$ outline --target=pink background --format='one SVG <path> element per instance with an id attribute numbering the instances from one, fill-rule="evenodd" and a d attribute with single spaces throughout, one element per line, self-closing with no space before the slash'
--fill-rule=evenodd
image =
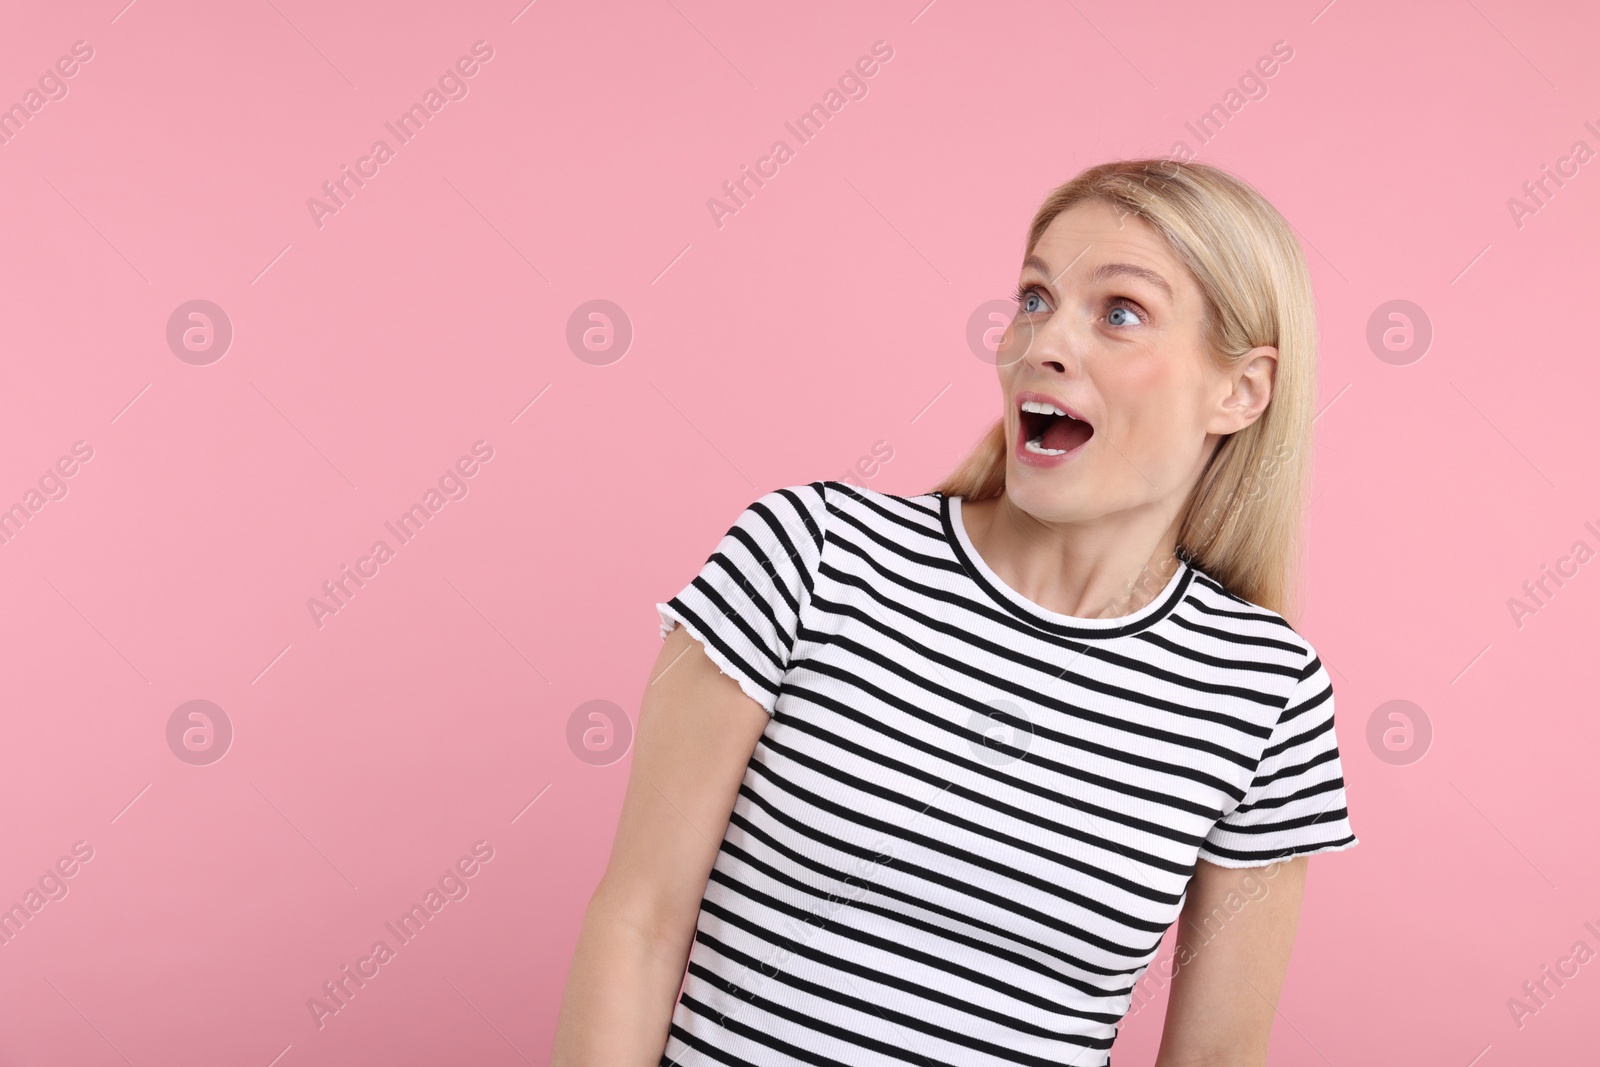
<path id="1" fill-rule="evenodd" d="M 573 710 L 594 699 L 634 712 L 660 639 L 653 607 L 689 580 L 743 505 L 773 487 L 846 476 L 881 441 L 894 453 L 865 483 L 896 494 L 925 492 L 998 412 L 994 371 L 967 347 L 968 316 L 1013 287 L 1026 224 L 1042 196 L 1086 164 L 1170 152 L 1179 140 L 1259 187 L 1301 233 L 1315 281 L 1323 343 L 1304 631 L 1333 670 L 1357 850 L 1312 861 L 1304 917 L 1272 1041 L 1274 1064 L 1570 1063 L 1595 1041 L 1600 962 L 1589 963 L 1519 1028 L 1506 1003 L 1600 924 L 1594 655 L 1600 562 L 1590 562 L 1519 629 L 1506 602 L 1600 523 L 1592 272 L 1600 224 L 1600 163 L 1588 162 L 1519 226 L 1506 202 L 1600 125 L 1594 16 L 1582 5 L 1237 3 L 1183 11 L 1159 3 L 755 5 L 711 2 L 372 4 L 111 0 L 11 7 L 0 30 L 0 106 L 18 101 L 80 39 L 94 54 L 0 151 L 4 219 L 0 508 L 19 502 L 78 440 L 94 453 L 0 550 L 6 740 L 0 754 L 0 905 L 19 901 L 80 840 L 94 855 L 0 952 L 0 1064 L 545 1064 L 580 915 L 606 859 L 630 761 L 590 765 L 566 741 Z M 453 902 L 320 1029 L 307 1004 L 479 840 L 494 852 Z M 306 602 L 356 560 L 478 440 L 494 458 L 320 628 Z M 1385 763 L 1365 739 L 1373 709 L 1394 698 L 1416 702 L 1435 730 L 1421 762 Z M 214 701 L 235 731 L 224 759 L 196 767 L 168 747 L 167 721 L 188 700 Z M 568 347 L 568 317 L 594 298 L 620 305 L 634 332 L 625 356 L 597 366 Z M 168 317 L 196 298 L 221 306 L 234 332 L 223 358 L 196 366 L 168 347 Z M 1374 309 L 1399 298 L 1421 306 L 1435 334 L 1421 360 L 1380 361 L 1366 340 Z M 814 141 L 800 146 L 785 128 L 879 40 L 894 52 Z M 478 40 L 494 53 L 409 144 L 384 131 Z M 1221 100 L 1278 40 L 1294 54 L 1203 148 L 1186 125 Z M 796 154 L 720 229 L 705 202 L 782 137 Z M 306 203 L 382 137 L 395 154 L 320 228 Z M 1164 1003 L 1129 1018 L 1114 1054 L 1123 1067 L 1152 1061 Z"/>

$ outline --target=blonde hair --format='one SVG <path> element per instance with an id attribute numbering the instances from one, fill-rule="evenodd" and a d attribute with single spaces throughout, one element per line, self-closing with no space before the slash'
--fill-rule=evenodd
<path id="1" fill-rule="evenodd" d="M 1178 528 L 1178 554 L 1222 585 L 1232 596 L 1276 611 L 1293 624 L 1297 614 L 1301 521 L 1309 475 L 1316 364 L 1315 311 L 1307 263 L 1290 227 L 1278 211 L 1248 184 L 1207 163 L 1138 158 L 1092 166 L 1050 193 L 1036 213 L 1028 231 L 1025 254 L 1030 253 L 1055 217 L 1079 202 L 1097 200 L 1139 218 L 1159 233 L 1196 280 L 1204 299 L 1203 337 L 1219 367 L 1227 369 L 1255 346 L 1276 345 L 1278 358 L 1271 401 L 1253 424 L 1222 439 L 1191 494 Z M 1003 418 L 994 424 L 957 468 L 931 491 L 978 501 L 1004 493 L 1008 446 Z"/>

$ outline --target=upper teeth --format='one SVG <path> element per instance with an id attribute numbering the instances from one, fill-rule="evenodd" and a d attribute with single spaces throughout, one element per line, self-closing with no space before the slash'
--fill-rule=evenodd
<path id="1" fill-rule="evenodd" d="M 1048 402 L 1027 400 L 1021 403 L 1021 411 L 1059 416 L 1070 417 L 1064 410 Z"/>

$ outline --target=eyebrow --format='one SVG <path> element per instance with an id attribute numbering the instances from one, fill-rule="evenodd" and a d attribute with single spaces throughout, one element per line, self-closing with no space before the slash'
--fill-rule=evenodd
<path id="1" fill-rule="evenodd" d="M 1134 264 L 1118 263 L 1107 263 L 1097 266 L 1090 276 L 1090 282 L 1100 282 L 1115 277 L 1129 277 L 1143 280 L 1163 293 L 1170 302 L 1174 297 L 1173 290 L 1168 282 L 1158 273 L 1148 268 Z M 1054 281 L 1048 264 L 1036 255 L 1030 254 L 1021 262 L 1024 269 L 1031 267 Z"/>

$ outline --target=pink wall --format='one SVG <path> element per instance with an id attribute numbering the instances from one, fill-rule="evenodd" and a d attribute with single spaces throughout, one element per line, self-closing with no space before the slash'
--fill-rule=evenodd
<path id="1" fill-rule="evenodd" d="M 1272 1052 L 1276 1064 L 1575 1063 L 1600 1017 L 1600 962 L 1586 964 L 1540 1005 L 1521 989 L 1583 942 L 1600 952 L 1595 646 L 1600 562 L 1588 560 L 1519 625 L 1507 603 L 1580 542 L 1600 550 L 1592 264 L 1600 232 L 1600 101 L 1587 8 L 1507 3 L 1159 5 L 812 4 L 477 2 L 443 5 L 103 0 L 10 7 L 0 28 L 0 104 L 39 105 L 0 147 L 3 238 L 0 506 L 38 506 L 0 548 L 6 744 L 0 750 L 0 904 L 62 888 L 0 950 L 0 1064 L 544 1064 L 581 911 L 603 867 L 629 764 L 620 732 L 605 763 L 568 741 L 573 713 L 597 699 L 633 712 L 660 639 L 652 605 L 687 582 L 742 506 L 772 487 L 844 475 L 878 448 L 873 487 L 921 493 L 952 465 L 997 410 L 994 371 L 967 348 L 968 316 L 1014 286 L 1024 227 L 1044 192 L 1090 162 L 1188 147 L 1259 186 L 1301 232 L 1316 281 L 1323 343 L 1305 630 L 1334 672 L 1357 850 L 1315 860 Z M 786 128 L 880 40 L 893 53 L 816 139 L 801 145 Z M 1397 764 L 1367 725 L 1393 699 L 1419 706 L 1433 729 L 1425 760 Z M 1369 323 L 1396 299 L 1419 307 L 1433 334 L 1423 358 L 1370 346 Z M 1282 41 L 1283 61 L 1203 148 L 1188 127 Z M 742 209 L 717 221 L 706 202 L 783 138 L 794 153 Z M 383 939 L 398 948 L 342 1009 L 317 1021 L 306 1002 Z M 592 354 L 568 322 L 593 299 L 622 308 L 632 338 Z M 1127 1021 L 1115 1062 L 1149 1064 L 1159 1035 L 1160 1001 Z M 455 896 L 409 944 L 385 928 L 440 881 Z M 364 586 L 319 620 L 307 606 L 346 566 L 367 568 Z M 386 129 L 444 77 L 439 109 L 408 142 Z M 434 487 L 439 511 L 405 544 L 386 528 Z M 1507 205 L 1548 166 L 1568 174 L 1521 213 Z M 346 167 L 367 169 L 353 195 L 307 207 Z M 192 701 L 207 701 L 214 735 L 184 737 Z"/>

